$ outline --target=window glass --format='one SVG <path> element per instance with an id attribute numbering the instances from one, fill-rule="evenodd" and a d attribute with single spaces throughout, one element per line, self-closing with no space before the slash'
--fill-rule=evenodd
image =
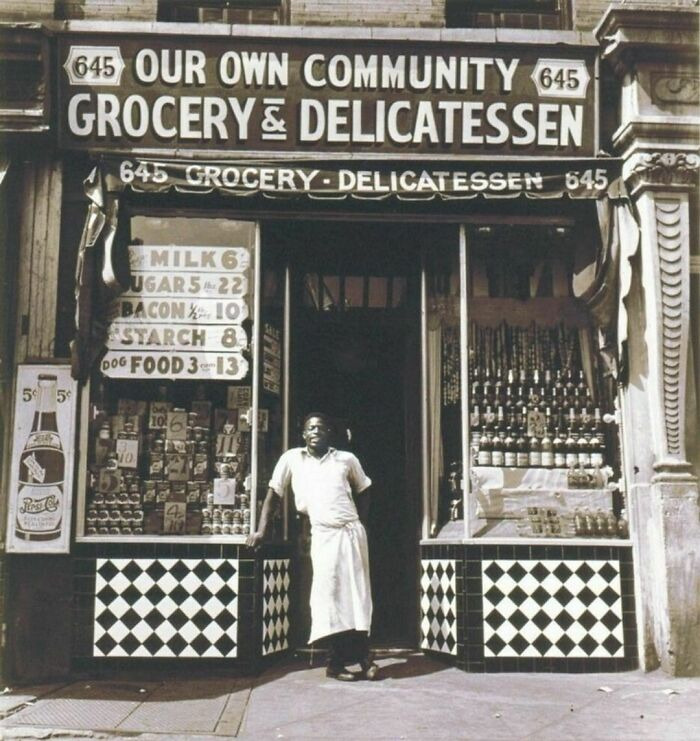
<path id="1" fill-rule="evenodd" d="M 446 0 L 446 27 L 451 28 L 504 28 L 565 29 L 570 27 L 569 0 Z"/>
<path id="2" fill-rule="evenodd" d="M 470 266 L 468 312 L 470 494 L 468 498 L 470 535 L 480 537 L 507 537 L 564 538 L 580 536 L 603 537 L 626 536 L 626 523 L 621 498 L 614 482 L 619 476 L 619 452 L 616 430 L 605 421 L 613 410 L 615 388 L 596 346 L 597 335 L 585 303 L 573 297 L 574 269 L 596 252 L 585 241 L 585 233 L 573 227 L 519 226 L 497 225 L 471 228 L 467 241 Z"/>
<path id="3" fill-rule="evenodd" d="M 92 377 L 89 420 L 84 534 L 90 536 L 246 536 L 251 526 L 252 339 L 255 291 L 255 223 L 219 219 L 136 215 L 131 218 L 128 254 L 130 287 L 112 302 L 104 319 L 108 323 L 106 351 Z"/>

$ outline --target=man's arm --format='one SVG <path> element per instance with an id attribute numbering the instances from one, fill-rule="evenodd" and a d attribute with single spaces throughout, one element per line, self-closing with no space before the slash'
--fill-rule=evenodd
<path id="1" fill-rule="evenodd" d="M 271 520 L 271 516 L 274 512 L 276 508 L 276 501 L 278 497 L 274 489 L 269 487 L 261 509 L 260 519 L 258 524 L 258 528 L 256 532 L 249 535 L 246 541 L 246 546 L 255 547 L 261 543 L 265 537 Z"/>
<path id="2" fill-rule="evenodd" d="M 353 491 L 353 498 L 358 514 L 358 516 L 363 526 L 367 527 L 370 507 L 370 486 L 361 492 L 357 492 Z"/>

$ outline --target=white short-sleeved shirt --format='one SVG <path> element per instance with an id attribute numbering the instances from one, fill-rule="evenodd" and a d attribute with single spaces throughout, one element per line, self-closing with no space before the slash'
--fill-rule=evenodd
<path id="1" fill-rule="evenodd" d="M 297 509 L 309 516 L 312 525 L 317 524 L 332 527 L 340 527 L 357 519 L 358 515 L 352 496 L 353 491 L 358 493 L 371 486 L 371 479 L 365 474 L 357 457 L 351 453 L 330 448 L 322 458 L 316 458 L 304 447 L 289 449 L 281 456 L 274 469 L 269 485 L 278 495 L 282 496 L 287 486 L 291 485 Z"/>

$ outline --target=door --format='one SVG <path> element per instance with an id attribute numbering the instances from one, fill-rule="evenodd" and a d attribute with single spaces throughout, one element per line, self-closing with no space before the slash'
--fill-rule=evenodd
<path id="1" fill-rule="evenodd" d="M 295 424 L 290 436 L 290 445 L 301 445 L 300 422 L 309 411 L 323 411 L 338 420 L 338 445 L 355 453 L 373 482 L 368 530 L 374 610 L 371 641 L 375 645 L 416 646 L 418 631 L 418 562 L 420 479 L 420 363 L 418 294 L 419 256 L 416 232 L 396 224 L 295 224 L 296 239 L 290 249 L 289 260 L 293 267 L 292 358 L 291 369 L 292 419 Z M 301 529 L 299 642 L 305 644 L 309 629 L 308 594 L 311 576 L 306 526 Z"/>

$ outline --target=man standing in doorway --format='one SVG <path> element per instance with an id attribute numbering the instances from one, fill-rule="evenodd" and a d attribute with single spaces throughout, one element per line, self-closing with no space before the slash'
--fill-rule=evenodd
<path id="1" fill-rule="evenodd" d="M 375 679 L 379 668 L 371 661 L 368 640 L 372 614 L 367 536 L 364 525 L 369 509 L 368 487 L 372 484 L 355 455 L 330 447 L 331 423 L 325 414 L 314 412 L 305 417 L 302 436 L 307 446 L 290 449 L 281 456 L 275 467 L 262 508 L 258 530 L 247 539 L 248 546 L 256 546 L 264 539 L 276 500 L 291 485 L 298 511 L 308 515 L 311 523 L 311 557 L 313 572 L 310 602 L 312 623 L 309 644 L 325 638 L 329 645 L 327 676 L 343 681 L 352 681 L 362 678 Z M 346 667 L 355 663 L 360 663 L 362 672 L 352 672 Z"/>

